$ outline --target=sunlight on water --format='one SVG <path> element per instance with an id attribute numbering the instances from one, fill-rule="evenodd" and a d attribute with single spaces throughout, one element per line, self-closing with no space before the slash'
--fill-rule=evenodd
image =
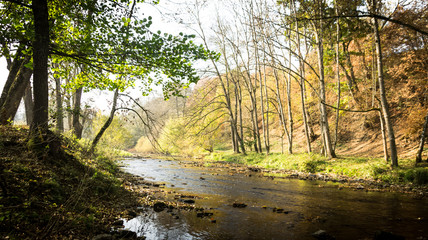
<path id="1" fill-rule="evenodd" d="M 428 213 L 428 201 L 415 199 L 402 194 L 355 191 L 349 189 L 339 190 L 336 184 L 314 181 L 306 181 L 291 179 L 270 179 L 253 174 L 251 177 L 233 172 L 226 168 L 183 167 L 179 162 L 160 160 L 129 159 L 123 161 L 125 171 L 142 177 L 149 181 L 165 183 L 166 188 L 185 194 L 197 195 L 196 206 L 205 208 L 214 215 L 207 217 L 197 217 L 197 212 L 174 209 L 157 213 L 148 208 L 145 216 L 140 216 L 126 222 L 125 227 L 150 239 L 314 239 L 311 234 L 322 229 L 339 239 L 362 239 L 372 237 L 376 231 L 382 230 L 405 236 L 408 240 L 427 236 L 426 226 Z M 247 204 L 246 208 L 236 208 L 232 206 L 235 201 Z"/>

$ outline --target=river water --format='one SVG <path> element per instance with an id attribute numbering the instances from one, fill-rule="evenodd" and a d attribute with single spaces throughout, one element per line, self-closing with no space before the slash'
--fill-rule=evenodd
<path id="1" fill-rule="evenodd" d="M 308 181 L 292 179 L 271 179 L 254 175 L 250 176 L 233 172 L 226 168 L 204 167 L 185 167 L 177 161 L 146 159 L 125 159 L 123 169 L 128 172 L 142 177 L 146 180 L 165 184 L 166 190 L 188 195 L 196 195 L 195 206 L 210 209 L 205 211 L 214 215 L 201 218 L 195 211 L 178 210 L 157 212 L 147 209 L 144 215 L 125 221 L 125 227 L 148 239 L 316 239 L 311 235 L 318 230 L 324 230 L 337 239 L 372 239 L 377 231 L 391 232 L 403 236 L 407 239 L 428 239 L 428 199 L 416 199 L 404 194 L 357 191 L 349 189 L 339 189 L 337 184 L 317 181 Z M 246 208 L 234 208 L 232 203 L 246 203 Z"/>

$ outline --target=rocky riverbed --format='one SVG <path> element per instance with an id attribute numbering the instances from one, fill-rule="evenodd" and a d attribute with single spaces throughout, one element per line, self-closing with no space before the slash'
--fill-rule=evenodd
<path id="1" fill-rule="evenodd" d="M 169 221 L 175 222 L 179 225 L 185 223 L 199 221 L 198 225 L 202 224 L 204 229 L 209 229 L 214 232 L 217 227 L 208 226 L 228 221 L 224 215 L 223 209 L 239 214 L 250 211 L 264 211 L 263 215 L 270 216 L 274 215 L 273 219 L 281 219 L 289 215 L 293 219 L 290 223 L 290 228 L 298 229 L 300 225 L 311 225 L 314 233 L 321 230 L 330 236 L 329 232 L 322 229 L 323 224 L 330 222 L 330 217 L 310 213 L 306 213 L 286 205 L 281 206 L 273 202 L 261 204 L 251 199 L 241 198 L 235 198 L 219 199 L 220 205 L 213 204 L 209 195 L 189 191 L 193 186 L 197 190 L 195 183 L 202 185 L 218 177 L 236 177 L 241 181 L 259 181 L 263 181 L 265 185 L 277 184 L 288 179 L 297 179 L 315 183 L 315 187 L 322 191 L 330 192 L 332 188 L 338 191 L 345 191 L 345 195 L 350 194 L 349 190 L 357 192 L 402 192 L 415 199 L 422 199 L 426 198 L 427 188 L 421 187 L 386 184 L 378 181 L 363 179 L 355 179 L 337 175 L 327 174 L 315 174 L 293 171 L 265 169 L 224 162 L 213 162 L 209 163 L 194 161 L 172 161 L 177 170 L 174 174 L 198 169 L 198 175 L 186 180 L 175 177 L 166 182 L 162 177 L 154 178 L 149 174 L 145 176 L 140 176 L 127 173 L 122 174 L 123 185 L 129 190 L 140 196 L 142 207 L 138 209 L 131 209 L 123 213 L 118 220 L 123 220 L 124 225 L 128 225 L 136 219 L 144 219 L 140 216 L 149 217 L 148 211 L 154 214 L 160 214 Z M 170 161 L 160 160 L 158 164 L 155 160 L 148 160 L 160 165 L 146 171 L 154 171 Z M 380 232 L 388 233 L 388 229 L 383 230 L 380 226 Z M 263 188 L 253 187 L 251 191 L 255 191 Z M 141 237 L 144 235 L 141 231 L 137 237 Z M 327 186 L 321 182 L 328 182 Z M 332 233 L 340 236 L 341 233 Z M 217 236 L 215 232 L 211 237 Z M 123 227 L 119 224 L 118 228 Z M 311 239 L 315 237 L 310 235 Z M 360 201 L 367 201 L 362 199 Z"/>

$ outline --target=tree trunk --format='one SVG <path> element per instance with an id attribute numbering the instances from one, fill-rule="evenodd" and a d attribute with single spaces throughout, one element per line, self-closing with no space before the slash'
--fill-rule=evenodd
<path id="1" fill-rule="evenodd" d="M 352 94 L 359 91 L 358 86 L 356 82 L 356 79 L 354 69 L 351 60 L 350 54 L 348 49 L 349 45 L 350 44 L 346 45 L 343 41 L 342 46 L 343 44 L 343 50 L 345 54 L 346 58 L 346 62 L 348 66 L 350 73 L 350 75 L 348 79 L 348 85 L 350 89 Z M 346 71 L 345 72 L 347 75 Z"/>
<path id="2" fill-rule="evenodd" d="M 285 118 L 284 113 L 284 111 L 281 98 L 279 82 L 279 77 L 276 69 L 275 68 L 273 69 L 274 73 L 275 80 L 276 86 L 276 91 L 278 106 L 278 111 L 279 117 L 284 133 L 284 134 L 281 135 L 281 140 L 283 139 L 283 135 L 285 134 L 289 139 L 289 132 L 287 127 Z M 290 145 L 291 145 L 290 141 L 289 144 Z M 289 149 L 290 150 L 290 146 Z M 290 153 L 292 152 L 288 152 Z"/>
<path id="3" fill-rule="evenodd" d="M 270 141 L 269 122 L 269 110 L 270 112 L 269 103 L 269 98 L 267 89 L 268 89 L 267 83 L 266 68 L 266 64 L 263 60 L 264 69 L 263 70 L 264 88 L 264 95 L 266 99 L 266 141 L 265 139 L 266 145 L 266 154 L 269 155 L 270 151 Z"/>
<path id="4" fill-rule="evenodd" d="M 240 142 L 241 150 L 243 154 L 246 154 L 246 151 L 244 141 L 243 121 L 242 110 L 242 91 L 239 79 L 236 83 L 235 81 L 235 87 L 237 88 L 236 93 L 238 101 L 237 100 L 238 105 L 237 112 L 239 112 L 239 124 L 240 138 Z"/>
<path id="5" fill-rule="evenodd" d="M 29 58 L 25 57 L 22 52 L 24 48 L 23 49 L 23 44 L 20 44 L 15 55 L 14 59 L 10 65 L 8 63 L 8 67 L 9 73 L 7 79 L 3 88 L 2 93 L 0 97 L 0 108 L 4 103 L 10 92 L 11 87 L 15 81 L 19 72 L 24 64 L 28 63 Z M 24 61 L 27 60 L 27 62 Z"/>
<path id="6" fill-rule="evenodd" d="M 72 130 L 73 128 L 73 120 L 72 107 L 73 95 L 70 95 L 70 93 L 66 93 L 64 100 L 65 100 L 66 111 L 67 121 L 67 130 Z M 69 85 L 69 79 L 67 78 L 65 80 L 67 85 L 68 83 Z"/>
<path id="7" fill-rule="evenodd" d="M 64 120 L 63 101 L 63 97 L 61 91 L 61 79 L 58 77 L 54 77 L 55 81 L 55 85 L 56 103 L 56 130 L 60 133 L 64 132 Z"/>
<path id="8" fill-rule="evenodd" d="M 390 148 L 392 166 L 397 168 L 398 164 L 398 159 L 396 145 L 394 132 L 392 124 L 390 118 L 389 108 L 386 96 L 383 73 L 383 66 L 381 46 L 380 37 L 378 27 L 378 22 L 376 18 L 372 18 L 373 24 L 373 28 L 375 37 L 375 41 L 377 57 L 377 62 L 379 89 L 380 89 L 381 105 L 382 110 L 387 132 L 388 132 L 388 137 Z M 374 14 L 376 10 L 377 5 L 376 0 L 372 0 L 371 13 Z"/>
<path id="9" fill-rule="evenodd" d="M 301 51 L 300 34 L 298 24 L 297 17 L 295 16 L 295 29 L 297 40 L 296 39 L 297 45 L 297 49 L 299 56 L 299 62 L 300 84 L 300 90 L 301 100 L 302 114 L 304 125 L 304 129 L 307 145 L 307 152 L 310 153 L 312 152 L 311 143 L 311 138 L 310 129 L 307 116 L 306 109 L 306 103 L 305 82 L 305 67 L 302 54 Z M 296 6 L 294 0 L 292 2 L 292 7 L 295 15 L 297 14 Z M 305 49 L 307 49 L 307 45 L 305 40 Z M 306 27 L 305 29 L 305 34 L 306 32 Z"/>
<path id="10" fill-rule="evenodd" d="M 290 155 L 291 154 L 293 153 L 292 146 L 293 148 L 293 119 L 291 105 L 291 70 L 292 66 L 291 61 L 291 31 L 288 31 L 288 35 L 289 47 L 290 48 L 288 52 L 289 52 L 288 59 L 289 66 L 287 80 L 286 78 L 287 94 L 288 113 L 289 123 L 289 134 L 287 134 L 289 145 L 288 151 Z"/>
<path id="11" fill-rule="evenodd" d="M 381 126 L 381 130 L 383 143 L 384 157 L 386 163 L 390 162 L 389 161 L 388 146 L 387 141 L 387 137 L 385 129 L 385 122 L 383 116 L 382 111 L 379 111 L 379 114 Z"/>
<path id="12" fill-rule="evenodd" d="M 35 33 L 35 40 L 33 43 L 33 69 L 34 73 L 33 82 L 34 104 L 33 118 L 32 129 L 34 130 L 39 129 L 46 132 L 48 128 L 48 101 L 49 97 L 48 86 L 48 67 L 49 45 L 49 14 L 47 4 L 47 0 L 34 0 L 32 3 L 32 7 L 34 19 Z"/>
<path id="13" fill-rule="evenodd" d="M 336 155 L 332 146 L 331 141 L 329 129 L 328 118 L 325 103 L 326 103 L 325 84 L 324 74 L 323 47 L 323 22 L 322 17 L 319 21 L 319 26 L 318 31 L 315 31 L 315 35 L 317 43 L 319 72 L 320 102 L 320 120 L 321 130 L 323 138 L 322 139 L 324 144 L 325 152 L 329 158 L 335 158 Z M 320 7 L 320 13 L 322 12 L 321 5 Z"/>
<path id="14" fill-rule="evenodd" d="M 10 123 L 14 118 L 19 107 L 21 100 L 23 97 L 26 89 L 29 84 L 31 76 L 33 72 L 31 69 L 25 67 L 24 65 L 29 62 L 30 57 L 25 57 L 20 66 L 18 72 L 10 72 L 8 78 L 7 82 L 10 82 L 10 79 L 14 78 L 10 85 L 6 86 L 2 94 L 3 99 L 3 103 L 0 107 L 0 124 L 3 125 Z M 6 88 L 8 88 L 6 94 L 5 92 Z M 16 68 L 13 65 L 12 68 Z"/>
<path id="15" fill-rule="evenodd" d="M 419 147 L 416 158 L 416 163 L 418 163 L 422 162 L 422 154 L 425 142 L 425 139 L 428 133 L 428 111 L 427 114 L 425 118 L 425 121 L 421 135 Z"/>
<path id="16" fill-rule="evenodd" d="M 32 91 L 30 81 L 25 91 L 24 97 L 24 101 L 26 118 L 27 125 L 30 126 L 32 122 L 33 104 L 34 106 L 32 95 Z"/>
<path id="17" fill-rule="evenodd" d="M 232 118 L 230 120 L 231 123 L 230 128 L 232 143 L 232 145 L 234 153 L 238 153 L 238 148 L 236 139 L 236 135 L 234 130 L 233 125 L 234 124 Z"/>
<path id="18" fill-rule="evenodd" d="M 83 127 L 81 123 L 80 124 L 81 107 L 81 100 L 83 89 L 84 88 L 78 88 L 75 93 L 73 98 L 74 102 L 73 112 L 73 116 L 72 120 L 73 124 L 73 128 L 74 134 L 75 134 L 77 139 L 80 139 L 82 136 Z"/>
<path id="19" fill-rule="evenodd" d="M 339 50 L 340 34 L 340 26 L 339 22 L 340 18 L 337 18 L 336 27 L 336 42 L 335 46 L 336 56 L 336 68 L 337 88 L 337 106 L 336 113 L 335 134 L 335 139 L 333 147 L 334 151 L 336 148 L 338 140 L 338 135 L 339 121 L 340 111 L 341 91 L 340 70 Z M 335 2 L 336 5 L 335 9 L 337 17 L 339 14 L 337 2 L 337 0 Z"/>
<path id="20" fill-rule="evenodd" d="M 113 103 L 111 111 L 109 117 L 96 136 L 91 144 L 90 153 L 93 154 L 97 145 L 101 138 L 104 133 L 113 121 L 116 110 L 117 105 L 117 101 L 119 93 L 119 89 L 116 89 L 114 93 L 113 99 Z"/>

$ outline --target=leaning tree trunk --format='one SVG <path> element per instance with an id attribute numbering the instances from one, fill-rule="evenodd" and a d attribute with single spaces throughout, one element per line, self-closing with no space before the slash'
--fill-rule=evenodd
<path id="1" fill-rule="evenodd" d="M 33 102 L 31 85 L 29 82 L 28 85 L 25 91 L 24 98 L 23 96 L 24 102 L 26 118 L 26 121 L 28 126 L 31 125 L 32 121 L 32 113 L 34 108 L 34 104 Z"/>
<path id="2" fill-rule="evenodd" d="M 97 145 L 101 138 L 104 133 L 113 121 L 117 106 L 117 101 L 119 93 L 119 89 L 116 89 L 114 93 L 112 109 L 111 110 L 109 117 L 96 136 L 91 144 L 90 153 L 93 154 Z"/>
<path id="3" fill-rule="evenodd" d="M 34 0 L 32 3 L 32 7 L 34 19 L 35 33 L 35 40 L 33 43 L 33 69 L 34 73 L 33 80 L 34 105 L 32 129 L 34 130 L 39 129 L 46 132 L 48 128 L 48 101 L 49 97 L 48 84 L 48 66 L 49 44 L 49 14 L 47 4 L 47 0 Z"/>
<path id="4" fill-rule="evenodd" d="M 11 72 L 8 77 L 9 82 L 9 77 L 14 79 L 8 90 L 4 95 L 4 100 L 0 108 L 0 124 L 3 125 L 10 123 L 14 118 L 19 107 L 22 98 L 23 98 L 26 89 L 29 84 L 31 76 L 33 72 L 31 69 L 25 67 L 24 65 L 29 62 L 29 57 L 25 57 L 24 61 L 22 62 L 18 72 L 15 74 Z"/>
<path id="5" fill-rule="evenodd" d="M 375 39 L 377 58 L 378 79 L 380 92 L 381 102 L 381 106 L 383 114 L 385 121 L 386 129 L 388 133 L 388 137 L 390 148 L 392 167 L 398 167 L 398 161 L 396 145 L 394 132 L 390 117 L 389 108 L 386 96 L 383 73 L 383 66 L 381 46 L 380 37 L 378 27 L 378 22 L 376 18 L 373 18 L 373 27 Z M 371 13 L 374 13 L 376 9 L 376 0 L 372 0 Z"/>
<path id="6" fill-rule="evenodd" d="M 427 137 L 428 131 L 428 111 L 427 114 L 425 118 L 425 121 L 421 135 L 419 147 L 416 158 L 416 163 L 418 163 L 422 162 L 422 154 L 424 146 L 426 135 Z"/>
<path id="7" fill-rule="evenodd" d="M 28 60 L 30 59 L 26 59 L 22 52 L 23 50 L 23 46 L 24 45 L 20 44 L 15 55 L 14 59 L 10 64 L 9 62 L 8 67 L 9 73 L 3 88 L 0 98 L 0 107 L 2 106 L 6 99 L 10 91 L 11 87 L 15 81 L 18 74 L 23 65 L 25 65 L 24 60 Z"/>

